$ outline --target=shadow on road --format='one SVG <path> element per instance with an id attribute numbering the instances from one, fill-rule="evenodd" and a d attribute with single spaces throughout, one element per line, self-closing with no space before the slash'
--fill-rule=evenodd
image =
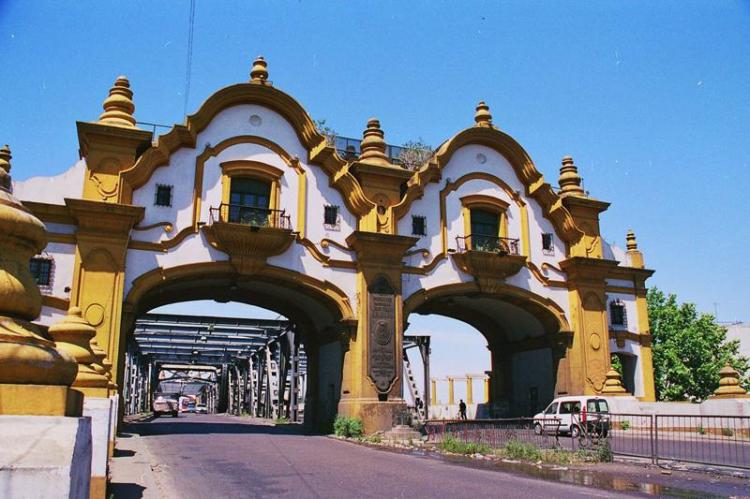
<path id="1" fill-rule="evenodd" d="M 124 432 L 137 434 L 142 436 L 188 434 L 257 434 L 280 435 L 309 435 L 300 425 L 279 425 L 275 426 L 263 424 L 243 423 L 234 422 L 229 420 L 227 422 L 201 421 L 192 420 L 188 421 L 178 419 L 154 423 L 131 423 L 125 425 Z"/>
<path id="2" fill-rule="evenodd" d="M 118 499 L 139 499 L 143 497 L 143 494 L 146 488 L 140 485 L 132 483 L 110 483 L 107 492 L 109 497 L 114 497 Z"/>

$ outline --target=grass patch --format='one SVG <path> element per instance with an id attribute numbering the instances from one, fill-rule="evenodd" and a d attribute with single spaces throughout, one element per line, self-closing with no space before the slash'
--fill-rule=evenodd
<path id="1" fill-rule="evenodd" d="M 444 451 L 461 454 L 492 454 L 492 449 L 485 444 L 469 442 L 470 443 L 463 442 L 448 434 L 440 444 L 440 448 Z"/>
<path id="2" fill-rule="evenodd" d="M 343 416 L 336 416 L 333 425 L 334 434 L 338 436 L 350 438 L 361 438 L 364 430 L 362 421 L 360 419 Z"/>
<path id="3" fill-rule="evenodd" d="M 728 428 L 722 428 L 721 432 L 723 436 L 730 437 L 734 435 L 734 433 L 732 429 Z"/>
<path id="4" fill-rule="evenodd" d="M 631 427 L 629 420 L 624 420 L 620 422 L 620 426 L 621 430 L 626 431 Z"/>
<path id="5" fill-rule="evenodd" d="M 276 424 L 286 424 L 290 423 L 290 419 L 286 417 L 279 417 L 274 420 L 275 425 Z"/>
<path id="6" fill-rule="evenodd" d="M 515 440 L 509 440 L 504 447 L 504 452 L 507 458 L 530 461 L 540 461 L 543 457 L 543 451 L 536 445 Z"/>

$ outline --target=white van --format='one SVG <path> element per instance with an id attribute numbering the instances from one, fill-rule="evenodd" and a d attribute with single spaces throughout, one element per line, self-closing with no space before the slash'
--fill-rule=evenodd
<path id="1" fill-rule="evenodd" d="M 549 433 L 569 433 L 574 439 L 579 436 L 583 427 L 590 432 L 595 432 L 606 438 L 609 428 L 609 407 L 605 398 L 594 396 L 567 396 L 554 399 L 544 411 L 535 415 L 533 419 L 533 426 L 536 434 Z"/>

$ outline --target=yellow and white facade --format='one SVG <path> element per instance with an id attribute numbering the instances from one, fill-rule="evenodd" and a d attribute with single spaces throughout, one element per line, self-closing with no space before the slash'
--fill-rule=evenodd
<path id="1" fill-rule="evenodd" d="M 425 164 L 413 171 L 394 165 L 385 152 L 384 134 L 377 119 L 368 121 L 358 158 L 346 160 L 330 145 L 298 102 L 269 83 L 265 60 L 257 59 L 248 82 L 225 87 L 209 97 L 197 112 L 159 138 L 135 126 L 133 94 L 127 78 L 117 78 L 98 121 L 77 123 L 81 158 L 71 169 L 55 177 L 31 179 L 13 184 L 15 195 L 47 226 L 49 243 L 42 255 L 52 261 L 53 279 L 43 291 L 41 324 L 50 325 L 63 319 L 72 306 L 96 329 L 96 341 L 113 367 L 112 394 L 122 379 L 124 344 L 139 315 L 163 304 L 198 299 L 242 301 L 278 311 L 298 324 L 310 362 L 307 406 L 314 421 L 328 420 L 336 413 L 362 417 L 368 431 L 390 426 L 403 405 L 400 356 L 402 335 L 412 313 L 436 313 L 460 319 L 476 327 L 487 339 L 492 358 L 490 400 L 502 414 L 526 413 L 535 396 L 539 406 L 558 394 L 619 392 L 604 386 L 612 352 L 622 354 L 630 374 L 626 384 L 642 401 L 654 399 L 645 281 L 650 275 L 632 234 L 626 251 L 607 244 L 599 232 L 599 216 L 609 205 L 586 195 L 572 159 L 563 159 L 558 193 L 546 182 L 520 144 L 496 127 L 484 102 L 477 107 L 474 124 L 445 141 Z M 265 218 L 261 226 L 241 223 L 261 212 Z M 616 307 L 619 324 L 613 324 L 611 318 Z"/>

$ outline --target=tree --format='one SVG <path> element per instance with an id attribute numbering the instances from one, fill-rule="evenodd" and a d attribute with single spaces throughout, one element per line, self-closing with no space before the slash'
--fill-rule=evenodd
<path id="1" fill-rule="evenodd" d="M 313 121 L 318 131 L 326 137 L 327 145 L 331 146 L 335 146 L 335 140 L 338 134 L 333 128 L 326 125 L 326 119 L 321 119 Z"/>
<path id="2" fill-rule="evenodd" d="M 671 294 L 667 296 L 657 288 L 651 288 L 647 293 L 648 313 L 653 341 L 653 361 L 657 400 L 676 401 L 686 400 L 700 402 L 712 394 L 719 384 L 719 370 L 728 362 L 740 373 L 742 385 L 746 385 L 750 361 L 739 354 L 739 344 L 737 340 L 727 341 L 725 328 L 717 323 L 711 314 L 698 314 L 695 304 L 689 303 L 678 304 L 676 295 Z"/>
<path id="3" fill-rule="evenodd" d="M 410 170 L 414 170 L 419 168 L 431 158 L 434 152 L 431 147 L 423 142 L 421 138 L 414 141 L 408 141 L 402 145 L 402 149 L 398 157 L 403 167 Z"/>

